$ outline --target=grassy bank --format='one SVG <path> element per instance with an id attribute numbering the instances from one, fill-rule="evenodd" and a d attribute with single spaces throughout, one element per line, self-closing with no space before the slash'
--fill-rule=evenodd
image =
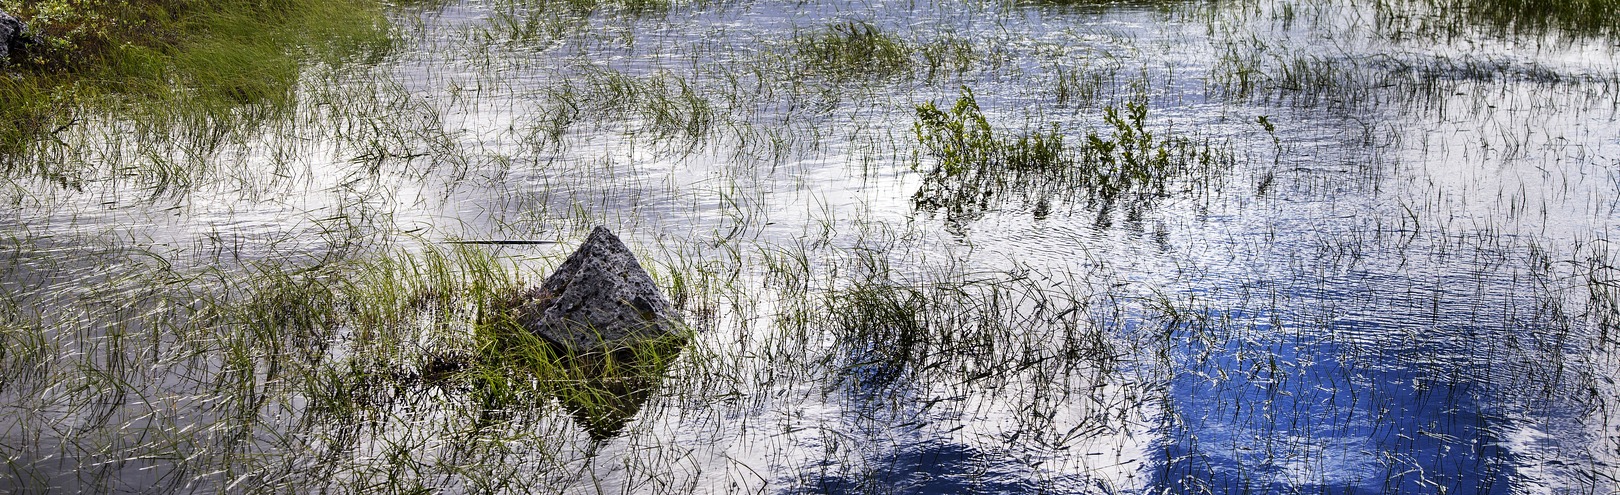
<path id="1" fill-rule="evenodd" d="M 0 145 L 0 154 L 14 155 L 78 122 L 82 115 L 111 112 L 143 118 L 189 116 L 227 117 L 242 105 L 286 106 L 302 67 L 311 61 L 331 63 L 360 55 L 375 56 L 386 52 L 391 44 L 390 28 L 378 2 L 371 0 L 45 0 L 0 0 L 0 8 L 24 21 L 38 41 L 11 55 L 0 81 Z"/>

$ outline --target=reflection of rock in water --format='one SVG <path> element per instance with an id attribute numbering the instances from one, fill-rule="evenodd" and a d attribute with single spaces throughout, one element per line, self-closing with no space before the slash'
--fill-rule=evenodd
<path id="1" fill-rule="evenodd" d="M 647 347 L 638 352 L 622 351 L 609 356 L 595 355 L 582 356 L 571 359 L 570 367 L 579 379 L 568 380 L 554 389 L 558 401 L 593 440 L 602 441 L 618 435 L 643 407 L 653 393 L 672 359 L 678 355 L 685 343 L 683 339 L 670 339 Z"/>

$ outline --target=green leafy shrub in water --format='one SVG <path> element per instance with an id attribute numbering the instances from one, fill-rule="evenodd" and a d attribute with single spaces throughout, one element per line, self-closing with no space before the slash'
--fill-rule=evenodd
<path id="1" fill-rule="evenodd" d="M 819 33 L 796 36 L 792 42 L 794 55 L 801 67 L 809 73 L 838 78 L 851 78 L 865 75 L 886 76 L 902 73 L 911 67 L 914 48 L 909 44 L 869 23 L 860 21 L 849 21 L 829 25 Z"/>
<path id="2" fill-rule="evenodd" d="M 1145 103 L 1127 102 L 1125 115 L 1121 116 L 1118 108 L 1111 106 L 1104 107 L 1104 119 L 1112 128 L 1112 137 L 1105 138 L 1095 133 L 1088 134 L 1086 146 L 1082 148 L 1081 161 L 1091 173 L 1083 175 L 1084 185 L 1092 187 L 1098 195 L 1110 199 L 1133 189 L 1163 193 L 1166 178 L 1179 174 L 1178 165 L 1173 159 L 1172 151 L 1179 151 L 1190 146 L 1191 142 L 1159 139 L 1145 127 L 1147 109 Z"/>
<path id="3" fill-rule="evenodd" d="M 1064 152 L 1063 138 L 1054 129 L 1048 133 L 1028 133 L 1011 140 L 997 135 L 988 122 L 971 91 L 964 87 L 962 95 L 948 111 L 940 109 L 931 102 L 918 105 L 914 128 L 919 142 L 937 162 L 926 174 L 924 186 L 912 197 L 917 208 L 930 210 L 945 209 L 954 217 L 991 208 L 991 201 L 1021 176 L 1031 173 L 1050 172 L 1071 166 Z"/>
<path id="4" fill-rule="evenodd" d="M 919 159 L 912 168 L 924 175 L 924 183 L 913 197 L 914 206 L 925 211 L 945 210 L 950 219 L 970 219 L 997 206 L 1004 196 L 1020 194 L 1034 206 L 1034 215 L 1042 218 L 1050 212 L 1053 202 L 1081 199 L 1106 211 L 1122 199 L 1139 208 L 1168 193 L 1173 181 L 1211 170 L 1216 165 L 1230 162 L 1230 155 L 1216 150 L 1208 144 L 1181 137 L 1162 137 L 1147 128 L 1147 104 L 1128 101 L 1122 109 L 1111 105 L 1103 108 L 1105 133 L 1090 132 L 1077 148 L 1068 145 L 1056 125 L 1044 131 L 1028 132 L 1009 137 L 994 131 L 970 89 L 964 87 L 961 96 L 949 110 L 941 110 L 930 101 L 918 106 L 914 129 L 921 148 L 934 160 L 933 166 L 925 169 Z"/>

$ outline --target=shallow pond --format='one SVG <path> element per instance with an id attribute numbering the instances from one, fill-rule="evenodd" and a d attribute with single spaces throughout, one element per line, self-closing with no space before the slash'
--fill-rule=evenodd
<path id="1" fill-rule="evenodd" d="M 1620 37 L 1558 16 L 1508 24 L 1496 4 L 1293 2 L 582 2 L 471 0 L 396 9 L 402 48 L 378 64 L 306 67 L 294 110 L 240 124 L 152 126 L 115 117 L 82 123 L 41 146 L 9 173 L 0 196 L 14 207 L 0 221 L 0 450 L 4 492 L 229 491 L 675 493 L 1604 493 L 1620 490 L 1620 343 L 1614 342 L 1620 295 L 1609 234 L 1620 225 Z M 636 251 L 694 329 L 690 343 L 648 375 L 600 383 L 490 360 L 482 330 L 490 293 L 540 281 L 595 224 L 611 227 Z"/>

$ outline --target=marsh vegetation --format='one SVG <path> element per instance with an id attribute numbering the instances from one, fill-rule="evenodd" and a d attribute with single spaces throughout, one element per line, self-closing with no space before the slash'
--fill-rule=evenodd
<path id="1" fill-rule="evenodd" d="M 0 201 L 0 486 L 0 492 L 866 493 L 1607 493 L 1620 489 L 1620 255 L 1610 240 L 1620 209 L 1620 59 L 1615 8 L 1604 1 L 1482 1 L 1079 2 L 976 0 L 895 3 L 629 0 L 366 2 L 128 0 L 1 2 L 43 38 L 0 68 Z M 597 224 L 612 227 L 636 253 L 689 327 L 671 338 L 609 353 L 567 353 L 520 328 L 514 308 Z"/>

